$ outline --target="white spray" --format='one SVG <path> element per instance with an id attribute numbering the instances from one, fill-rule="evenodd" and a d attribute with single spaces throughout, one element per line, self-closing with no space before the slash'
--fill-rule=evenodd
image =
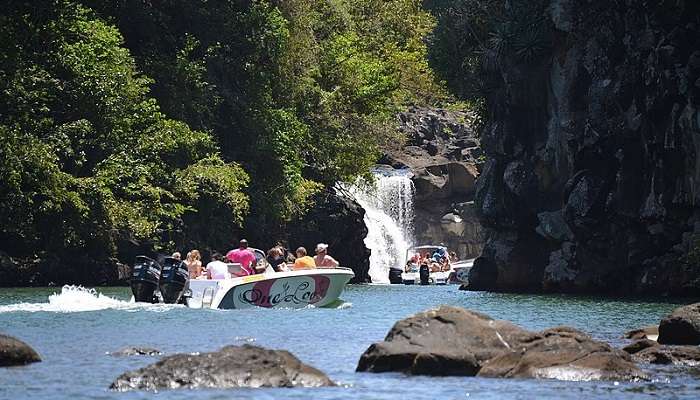
<path id="1" fill-rule="evenodd" d="M 364 222 L 368 229 L 368 233 L 364 241 L 365 245 L 371 250 L 369 275 L 374 283 L 388 283 L 389 267 L 400 267 L 404 260 L 407 250 L 413 245 L 413 227 L 414 215 L 413 200 L 415 190 L 408 171 L 382 169 L 374 172 L 375 178 L 375 185 L 370 185 L 361 182 L 349 188 L 356 201 L 362 206 L 365 211 Z"/>

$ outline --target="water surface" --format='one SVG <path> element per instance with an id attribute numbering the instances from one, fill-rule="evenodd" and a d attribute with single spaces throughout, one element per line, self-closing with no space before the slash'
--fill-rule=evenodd
<path id="1" fill-rule="evenodd" d="M 155 347 L 166 353 L 212 351 L 229 344 L 252 343 L 272 348 L 289 350 L 303 361 L 321 369 L 342 386 L 335 388 L 285 389 L 173 390 L 158 395 L 170 399 L 313 399 L 322 400 L 356 398 L 377 399 L 493 399 L 526 399 L 547 397 L 560 399 L 659 398 L 700 399 L 700 373 L 680 368 L 661 371 L 653 382 L 563 382 L 547 380 L 514 380 L 456 377 L 407 377 L 398 373 L 378 374 L 354 372 L 359 356 L 373 342 L 382 340 L 393 324 L 399 319 L 441 304 L 457 305 L 485 313 L 495 318 L 510 320 L 528 329 L 537 330 L 558 325 L 574 326 L 618 347 L 626 344 L 620 335 L 627 330 L 656 323 L 681 301 L 622 300 L 554 295 L 520 295 L 458 291 L 456 286 L 429 287 L 411 286 L 350 285 L 342 295 L 345 303 L 334 309 L 271 310 L 193 310 L 181 306 L 136 304 L 128 302 L 131 296 L 128 288 L 99 288 L 97 294 L 75 289 L 0 289 L 0 330 L 30 343 L 42 356 L 43 362 L 21 367 L 0 369 L 0 398 L 105 399 L 142 399 L 155 397 L 151 392 L 113 392 L 106 389 L 120 373 L 153 363 L 158 357 L 111 357 L 107 353 L 129 346 Z"/>

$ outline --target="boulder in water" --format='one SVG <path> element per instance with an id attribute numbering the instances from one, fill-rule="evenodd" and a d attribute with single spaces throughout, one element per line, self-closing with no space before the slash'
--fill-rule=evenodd
<path id="1" fill-rule="evenodd" d="M 640 362 L 644 362 L 654 364 L 670 364 L 688 366 L 695 366 L 700 365 L 700 347 L 696 346 L 682 346 L 658 345 L 648 347 L 633 354 L 633 360 Z"/>
<path id="2" fill-rule="evenodd" d="M 13 337 L 1 334 L 0 335 L 0 367 L 25 365 L 30 363 L 42 361 L 37 352 L 27 344 Z"/>
<path id="3" fill-rule="evenodd" d="M 572 328 L 560 327 L 538 332 L 530 332 L 507 321 L 495 320 L 483 314 L 460 308 L 443 306 L 437 309 L 427 311 L 397 322 L 383 341 L 370 346 L 360 359 L 357 370 L 372 372 L 399 371 L 410 374 L 431 375 L 452 375 L 521 378 L 548 378 L 566 380 L 627 380 L 642 379 L 646 376 L 632 363 L 629 355 L 604 343 L 593 340 L 585 334 Z"/>
<path id="4" fill-rule="evenodd" d="M 109 353 L 109 355 L 118 357 L 125 356 L 138 356 L 142 355 L 149 356 L 156 356 L 164 354 L 159 350 L 154 348 L 142 347 L 126 347 L 114 352 Z"/>
<path id="5" fill-rule="evenodd" d="M 649 326 L 629 331 L 624 334 L 624 338 L 637 340 L 642 339 L 647 339 L 655 341 L 657 340 L 659 334 L 659 330 L 658 326 L 654 325 L 653 326 Z"/>
<path id="6" fill-rule="evenodd" d="M 689 345 L 700 345 L 700 303 L 695 303 L 675 309 L 670 315 L 661 320 L 659 327 L 659 334 L 658 341 L 662 344 Z"/>
<path id="7" fill-rule="evenodd" d="M 334 386 L 333 382 L 322 372 L 301 362 L 289 352 L 281 350 L 272 350 L 250 345 L 227 346 L 218 351 L 199 354 L 178 354 L 166 357 L 155 363 L 140 369 L 122 374 L 111 384 L 110 388 L 119 391 L 188 388 L 296 387 Z"/>
<path id="8" fill-rule="evenodd" d="M 622 350 L 630 354 L 635 354 L 641 351 L 651 347 L 660 345 L 656 341 L 644 338 L 642 338 L 622 348 Z"/>

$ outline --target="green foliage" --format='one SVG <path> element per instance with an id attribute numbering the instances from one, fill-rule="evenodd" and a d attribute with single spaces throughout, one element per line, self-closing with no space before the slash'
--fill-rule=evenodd
<path id="1" fill-rule="evenodd" d="M 28 256 L 42 250 L 63 255 L 86 251 L 91 258 L 128 254 L 128 243 L 141 242 L 161 250 L 177 244 L 206 248 L 227 246 L 246 225 L 249 237 L 270 240 L 290 221 L 300 219 L 325 188 L 368 175 L 382 148 L 401 141 L 394 119 L 396 112 L 411 104 L 425 105 L 442 103 L 449 98 L 427 64 L 425 39 L 436 23 L 417 0 L 289 0 L 284 2 L 219 0 L 113 1 L 56 0 L 45 2 L 0 0 L 0 134 L 2 138 L 0 168 L 0 243 L 11 243 L 15 252 Z"/>
<path id="2" fill-rule="evenodd" d="M 251 212 L 248 224 L 266 229 L 279 229 L 285 222 L 302 215 L 318 191 L 339 181 L 354 181 L 359 175 L 366 175 L 379 156 L 381 147 L 397 138 L 393 120 L 395 112 L 410 104 L 433 104 L 448 98 L 427 66 L 425 36 L 433 29 L 434 21 L 417 0 L 323 0 L 255 1 L 249 2 L 189 0 L 158 2 L 131 2 L 124 0 L 90 5 L 104 16 L 114 20 L 126 37 L 127 44 L 146 73 L 154 78 L 153 91 L 167 116 L 183 120 L 192 126 L 211 131 L 219 143 L 224 159 L 239 161 L 251 175 Z"/>
<path id="3" fill-rule="evenodd" d="M 503 84 L 502 79 L 493 79 L 488 74 L 497 73 L 506 61 L 514 63 L 532 63 L 548 49 L 547 33 L 550 28 L 546 20 L 546 9 L 548 2 L 540 0 L 536 1 L 520 0 L 507 2 L 492 0 L 444 1 L 430 0 L 425 3 L 438 22 L 430 40 L 430 63 L 441 78 L 445 80 L 450 88 L 460 99 L 468 101 L 483 119 L 485 113 L 484 100 L 486 92 L 495 90 Z"/>
<path id="4" fill-rule="evenodd" d="M 172 245 L 173 232 L 189 230 L 183 221 L 199 211 L 201 194 L 214 187 L 223 194 L 211 198 L 208 204 L 223 211 L 217 216 L 236 225 L 227 230 L 229 234 L 239 228 L 248 209 L 247 198 L 243 193 L 249 178 L 239 166 L 225 163 L 219 158 L 216 143 L 208 133 L 192 130 L 184 123 L 165 119 L 154 99 L 148 97 L 150 79 L 139 74 L 118 30 L 95 17 L 92 12 L 69 1 L 56 1 L 38 6 L 30 2 L 19 1 L 2 3 L 4 13 L 0 18 L 0 109 L 4 110 L 0 116 L 0 240 L 13 254 L 25 256 L 47 252 L 63 257 L 78 252 L 97 258 L 113 256 L 120 252 L 119 243 L 134 239 L 149 242 L 156 248 Z M 209 187 L 203 183 L 203 175 L 208 176 Z M 217 230 L 217 226 L 209 225 L 209 231 Z"/>

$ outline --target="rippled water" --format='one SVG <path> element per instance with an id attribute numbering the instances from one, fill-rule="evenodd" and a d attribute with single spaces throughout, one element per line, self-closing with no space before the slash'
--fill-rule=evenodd
<path id="1" fill-rule="evenodd" d="M 458 399 L 473 398 L 496 399 L 567 398 L 571 399 L 646 398 L 700 398 L 700 372 L 680 368 L 660 371 L 654 382 L 630 383 L 596 382 L 564 382 L 545 380 L 516 380 L 450 377 L 445 378 L 409 377 L 394 373 L 386 374 L 354 373 L 360 354 L 372 343 L 382 339 L 396 320 L 440 304 L 458 305 L 486 313 L 495 318 L 506 319 L 533 330 L 559 325 L 574 326 L 616 346 L 626 343 L 620 337 L 624 331 L 655 323 L 681 302 L 618 300 L 587 297 L 516 295 L 457 291 L 457 287 L 365 286 L 348 286 L 342 297 L 346 303 L 336 309 L 268 310 L 193 310 L 178 306 L 130 304 L 128 288 L 99 288 L 97 294 L 82 290 L 38 289 L 0 289 L 0 331 L 17 337 L 32 345 L 45 361 L 27 366 L 0 369 L 0 398 L 105 399 L 137 399 L 154 398 L 153 392 L 116 393 L 107 389 L 111 382 L 124 371 L 135 369 L 156 361 L 157 357 L 113 357 L 106 354 L 128 346 L 145 346 L 158 348 L 165 353 L 211 351 L 228 344 L 253 343 L 272 348 L 289 350 L 302 360 L 324 371 L 342 386 L 337 388 L 285 389 L 179 390 L 162 393 L 158 397 L 172 399 L 337 399 L 356 398 L 379 399 Z"/>

